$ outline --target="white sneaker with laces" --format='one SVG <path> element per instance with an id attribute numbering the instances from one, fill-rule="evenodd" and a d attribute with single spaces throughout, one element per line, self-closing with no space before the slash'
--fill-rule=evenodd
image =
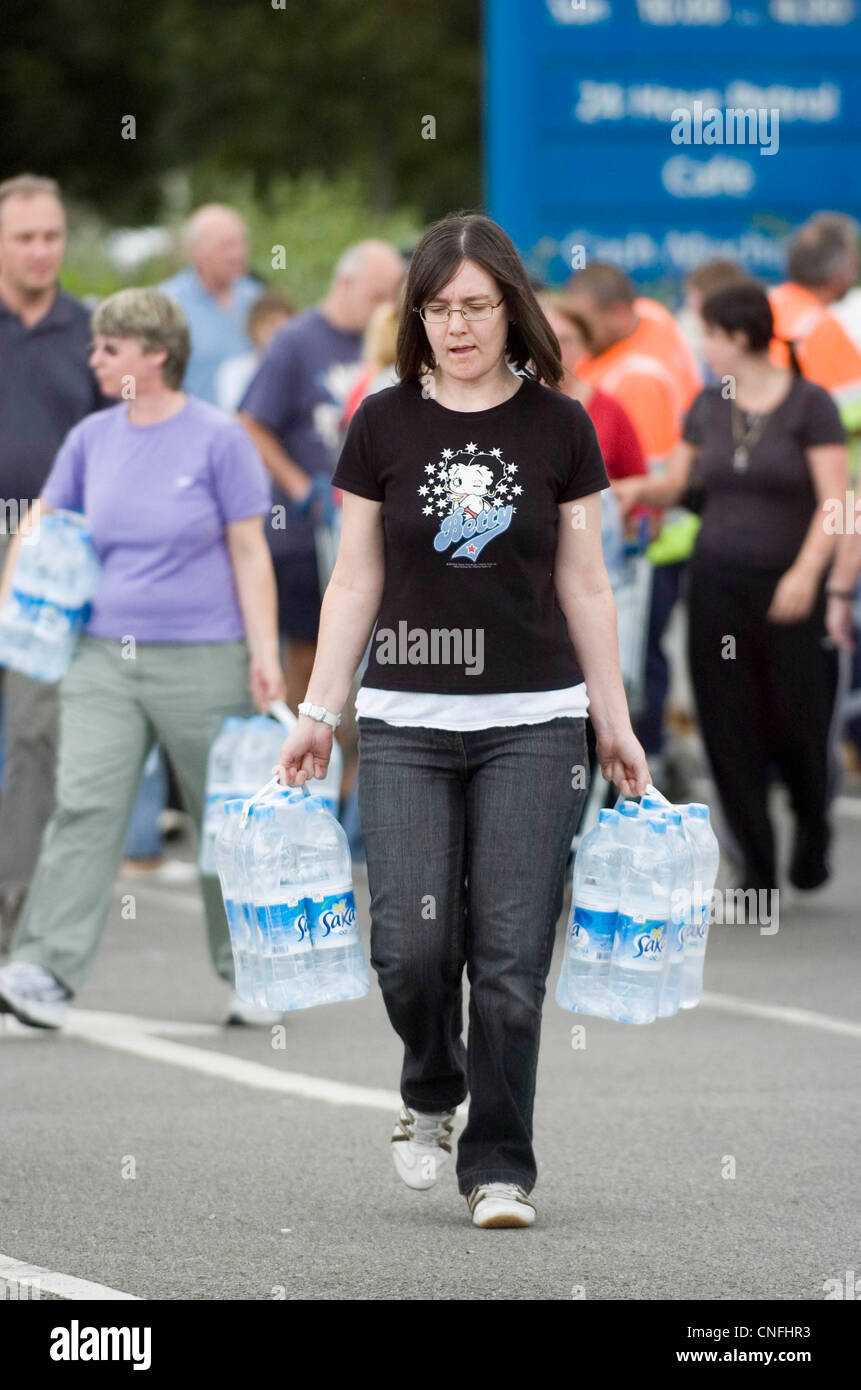
<path id="1" fill-rule="evenodd" d="M 430 1113 L 419 1112 L 403 1104 L 391 1138 L 393 1162 L 399 1177 L 413 1190 L 426 1190 L 435 1185 L 441 1169 L 451 1156 L 451 1139 L 455 1110 Z"/>
<path id="2" fill-rule="evenodd" d="M 0 1012 L 10 1012 L 21 1022 L 35 1027 L 50 1028 L 60 1028 L 66 1016 L 71 992 L 47 969 L 35 963 L 27 961 L 12 961 L 0 969 Z"/>
<path id="3" fill-rule="evenodd" d="M 225 1021 L 227 1025 L 239 1024 L 244 1025 L 273 1025 L 281 1022 L 283 1014 L 279 1011 L 274 1011 L 265 1007 L 241 998 L 234 992 L 232 996 L 227 1016 Z"/>
<path id="4" fill-rule="evenodd" d="M 475 1188 L 468 1194 L 467 1199 L 472 1217 L 472 1225 L 483 1228 L 529 1227 L 535 1221 L 536 1207 L 523 1188 L 514 1183 L 492 1182 Z"/>

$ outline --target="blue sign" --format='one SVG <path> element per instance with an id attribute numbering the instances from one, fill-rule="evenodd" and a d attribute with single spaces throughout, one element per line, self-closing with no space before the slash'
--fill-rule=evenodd
<path id="1" fill-rule="evenodd" d="M 711 256 L 730 257 L 766 280 L 782 277 L 784 240 L 790 231 L 816 210 L 838 210 L 861 216 L 861 0 L 492 0 L 486 0 L 486 207 L 513 237 L 533 273 L 556 284 L 593 259 L 612 260 L 640 281 L 681 276 Z"/>

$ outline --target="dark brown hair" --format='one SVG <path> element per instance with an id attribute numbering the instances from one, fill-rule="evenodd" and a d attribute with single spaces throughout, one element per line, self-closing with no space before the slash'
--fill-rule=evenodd
<path id="1" fill-rule="evenodd" d="M 719 327 L 728 334 L 741 330 L 747 335 L 748 350 L 754 353 L 767 351 L 774 336 L 774 320 L 769 298 L 763 287 L 751 279 L 715 290 L 706 297 L 701 308 L 700 315 L 704 323 Z M 801 376 L 801 368 L 792 341 L 780 339 L 788 348 L 790 365 L 793 372 Z"/>
<path id="2" fill-rule="evenodd" d="M 713 324 L 727 334 L 740 331 L 747 335 L 748 352 L 767 352 L 775 332 L 775 320 L 769 300 L 762 286 L 752 279 L 715 290 L 703 300 L 700 316 L 705 324 Z M 797 376 L 803 375 L 793 343 L 785 338 L 778 338 L 789 350 L 789 365 Z"/>
<path id="3" fill-rule="evenodd" d="M 540 307 L 520 257 L 509 237 L 499 225 L 483 215 L 458 213 L 437 221 L 423 236 L 413 253 L 407 278 L 397 344 L 397 374 L 402 381 L 416 381 L 435 364 L 422 319 L 416 310 L 429 301 L 451 280 L 465 260 L 471 260 L 496 280 L 504 297 L 510 319 L 505 353 L 513 367 L 557 390 L 563 374 L 559 345 Z"/>

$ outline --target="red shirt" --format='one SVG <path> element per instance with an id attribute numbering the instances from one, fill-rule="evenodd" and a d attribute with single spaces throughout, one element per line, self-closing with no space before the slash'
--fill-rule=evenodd
<path id="1" fill-rule="evenodd" d="M 595 387 L 591 399 L 586 407 L 595 428 L 608 475 L 611 480 L 628 476 L 648 474 L 649 470 L 638 436 L 628 413 L 620 403 L 607 393 Z M 632 508 L 631 517 L 635 520 L 643 515 L 660 517 L 660 510 L 642 505 Z"/>
<path id="2" fill-rule="evenodd" d="M 610 480 L 627 476 L 648 474 L 648 470 L 642 448 L 629 415 L 622 405 L 608 394 L 596 387 L 586 408 L 593 422 Z"/>

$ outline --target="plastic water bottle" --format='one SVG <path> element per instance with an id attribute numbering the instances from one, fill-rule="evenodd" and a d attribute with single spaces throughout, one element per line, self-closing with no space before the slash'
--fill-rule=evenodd
<path id="1" fill-rule="evenodd" d="M 667 836 L 673 856 L 675 869 L 666 947 L 666 959 L 659 999 L 658 1017 L 671 1017 L 677 1012 L 680 1005 L 682 968 L 684 959 L 685 937 L 691 921 L 694 870 L 691 848 L 682 825 L 682 816 L 677 809 L 662 812 L 667 825 Z"/>
<path id="2" fill-rule="evenodd" d="M 667 838 L 667 824 L 663 819 L 638 818 L 635 843 L 623 859 L 616 933 L 608 980 L 614 1018 L 627 1023 L 646 1024 L 656 1019 L 665 957 L 664 953 L 674 879 L 674 862 Z"/>
<path id="3" fill-rule="evenodd" d="M 370 978 L 358 930 L 352 882 L 352 863 L 348 839 L 342 826 L 316 797 L 308 795 L 299 809 L 304 816 L 301 850 L 305 901 L 314 953 L 315 1003 L 337 1002 L 362 996 L 370 991 Z"/>
<path id="4" fill-rule="evenodd" d="M 216 844 L 216 861 L 230 927 L 236 970 L 236 992 L 272 1009 L 289 1010 L 359 997 L 370 991 L 370 978 L 357 926 L 348 841 L 344 830 L 319 799 L 301 789 L 280 787 L 277 791 L 266 789 L 269 800 L 228 799 Z"/>
<path id="5" fill-rule="evenodd" d="M 265 715 L 257 714 L 246 720 L 235 750 L 233 770 L 234 794 L 250 798 L 268 780 L 283 743 L 283 733 L 278 723 Z"/>
<path id="6" fill-rule="evenodd" d="M 263 1001 L 268 1008 L 287 1011 L 307 1007 L 318 1002 L 312 942 L 301 880 L 303 810 L 300 798 L 291 792 L 271 803 L 254 807 L 253 827 L 245 858 L 245 866 L 251 893 L 254 938 L 257 949 Z"/>
<path id="7" fill-rule="evenodd" d="M 38 538 L 22 538 L 12 579 L 12 586 L 0 616 L 0 663 L 36 679 L 55 684 L 68 670 L 78 633 L 87 620 L 99 577 L 99 563 L 82 514 L 58 511 L 40 518 Z"/>
<path id="8" fill-rule="evenodd" d="M 242 789 L 237 786 L 234 777 L 234 761 L 238 745 L 244 731 L 246 721 L 239 717 L 225 718 L 220 732 L 211 747 L 207 765 L 206 789 L 202 827 L 199 863 L 201 870 L 206 873 L 217 872 L 216 853 L 216 843 L 222 824 L 227 801 L 237 796 Z"/>
<path id="9" fill-rule="evenodd" d="M 612 1017 L 607 985 L 616 924 L 619 889 L 620 853 L 616 830 L 621 817 L 615 810 L 600 810 L 598 825 L 584 837 L 576 853 L 565 954 L 556 992 L 556 1001 L 562 1008 L 605 1017 Z"/>
<path id="10" fill-rule="evenodd" d="M 259 954 L 252 932 L 252 924 L 249 910 L 250 898 L 245 872 L 244 849 L 245 828 L 241 822 L 241 814 L 245 803 L 240 799 L 226 801 L 214 849 L 214 861 L 221 883 L 234 960 L 236 993 L 249 1002 L 263 1003 L 259 966 Z"/>
<path id="11" fill-rule="evenodd" d="M 694 891 L 690 926 L 685 937 L 685 947 L 680 990 L 680 1008 L 692 1008 L 698 1004 L 702 996 L 704 964 L 711 907 L 711 894 L 716 880 L 720 857 L 719 845 L 711 826 L 708 806 L 701 803 L 692 803 L 685 808 L 683 823 L 692 851 Z"/>

